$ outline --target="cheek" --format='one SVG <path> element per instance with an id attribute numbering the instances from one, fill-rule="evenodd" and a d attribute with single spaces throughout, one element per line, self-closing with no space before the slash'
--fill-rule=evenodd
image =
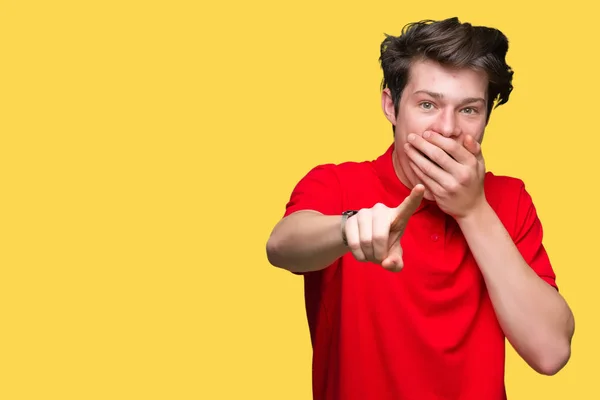
<path id="1" fill-rule="evenodd" d="M 409 112 L 405 111 L 399 115 L 398 124 L 398 132 L 400 132 L 402 137 L 406 137 L 410 133 L 422 134 L 425 131 L 430 128 L 433 120 L 433 118 L 423 113 L 415 112 Z"/>
<path id="2" fill-rule="evenodd" d="M 468 134 L 473 137 L 477 141 L 481 141 L 485 128 L 485 121 L 465 121 L 464 125 L 462 130 L 463 134 Z"/>

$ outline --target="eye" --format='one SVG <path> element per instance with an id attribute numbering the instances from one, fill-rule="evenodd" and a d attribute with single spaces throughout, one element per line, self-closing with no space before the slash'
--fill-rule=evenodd
<path id="1" fill-rule="evenodd" d="M 423 109 L 426 110 L 431 110 L 433 108 L 433 104 L 430 102 L 428 102 L 424 101 L 426 102 L 422 102 L 418 105 Z"/>
<path id="2" fill-rule="evenodd" d="M 468 107 L 461 110 L 463 113 L 471 115 L 471 114 L 475 114 L 477 113 L 477 109 L 472 107 Z"/>

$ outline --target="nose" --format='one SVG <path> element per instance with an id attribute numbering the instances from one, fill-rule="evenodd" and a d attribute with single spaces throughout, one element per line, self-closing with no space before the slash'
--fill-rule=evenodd
<path id="1" fill-rule="evenodd" d="M 457 120 L 457 117 L 451 108 L 437 114 L 437 118 L 434 123 L 433 130 L 434 130 L 446 137 L 460 136 L 461 132 L 460 127 Z"/>

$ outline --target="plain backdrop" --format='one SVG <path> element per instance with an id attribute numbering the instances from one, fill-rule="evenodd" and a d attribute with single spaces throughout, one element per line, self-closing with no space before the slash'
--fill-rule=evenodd
<path id="1" fill-rule="evenodd" d="M 523 178 L 544 224 L 546 245 L 558 277 L 558 285 L 575 312 L 576 328 L 571 363 L 555 377 L 537 376 L 508 346 L 506 379 L 510 399 L 600 399 L 597 364 L 600 357 L 598 234 L 600 214 L 597 208 L 598 126 L 597 10 L 580 0 L 559 3 L 512 1 L 499 2 L 303 1 L 55 1 L 1 1 L 0 6 L 0 199 L 0 398 L 8 400 L 33 399 L 310 399 L 311 350 L 304 310 L 301 278 L 268 265 L 264 248 L 271 229 L 281 216 L 294 184 L 317 163 L 375 159 L 392 141 L 391 129 L 380 108 L 379 46 L 385 33 L 398 34 L 407 22 L 458 16 L 461 20 L 501 28 L 511 40 L 508 61 L 515 71 L 515 89 L 508 104 L 494 111 L 482 146 L 489 171 Z"/>

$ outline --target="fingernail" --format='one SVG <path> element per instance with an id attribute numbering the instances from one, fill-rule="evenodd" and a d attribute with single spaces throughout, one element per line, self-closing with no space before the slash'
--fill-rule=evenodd
<path id="1" fill-rule="evenodd" d="M 428 131 L 426 131 L 423 133 L 423 137 L 425 138 L 429 138 L 431 135 L 432 134 Z"/>

